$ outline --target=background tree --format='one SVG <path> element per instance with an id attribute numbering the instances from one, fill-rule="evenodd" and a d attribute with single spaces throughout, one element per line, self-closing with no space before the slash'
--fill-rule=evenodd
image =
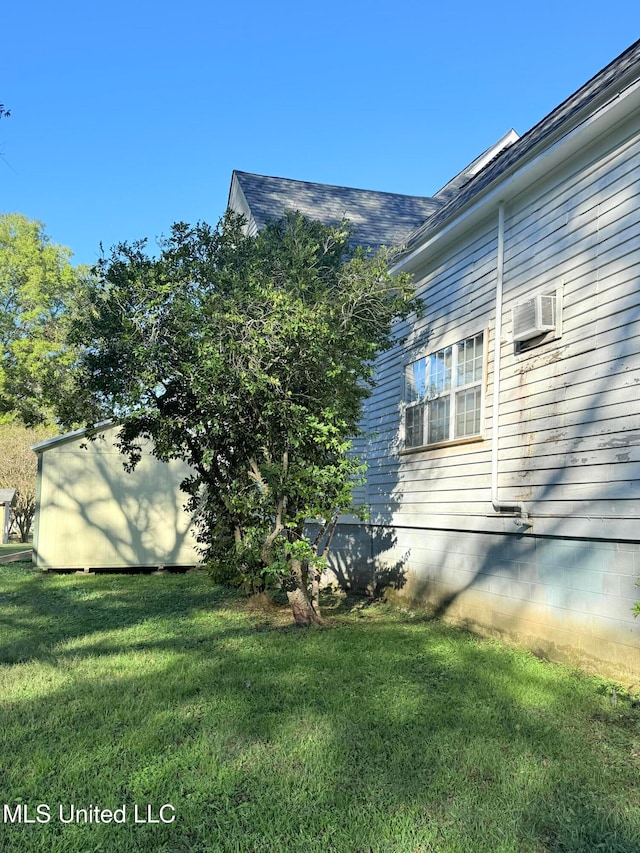
<path id="1" fill-rule="evenodd" d="M 86 268 L 74 268 L 70 262 L 72 254 L 70 249 L 53 243 L 45 233 L 42 224 L 18 214 L 0 214 L 0 421 L 19 417 L 26 425 L 52 421 L 54 403 L 61 400 L 69 384 L 68 371 L 75 357 L 66 340 L 71 305 L 82 282 L 89 274 Z"/>
<path id="2" fill-rule="evenodd" d="M 11 511 L 10 522 L 10 530 L 18 533 L 22 542 L 28 541 L 35 512 L 35 502 L 37 457 L 31 449 L 32 445 L 54 435 L 56 431 L 45 427 L 30 429 L 17 422 L 0 424 L 0 488 L 11 488 L 16 490 L 16 501 Z"/>
<path id="3" fill-rule="evenodd" d="M 157 258 L 147 255 L 145 243 L 120 245 L 101 265 L 99 280 L 88 288 L 86 302 L 74 330 L 74 341 L 84 348 L 82 394 L 87 392 L 104 414 L 120 418 L 123 425 L 120 442 L 133 467 L 139 457 L 136 442 L 141 436 L 152 437 L 159 459 L 181 458 L 189 462 L 195 474 L 183 484 L 194 510 L 204 556 L 218 576 L 231 574 L 253 589 L 275 578 L 285 587 L 298 625 L 320 620 L 318 592 L 325 551 L 339 515 L 352 506 L 351 488 L 361 466 L 351 453 L 351 440 L 358 434 L 362 405 L 372 386 L 372 362 L 377 352 L 390 346 L 393 321 L 417 308 L 412 286 L 407 276 L 390 277 L 386 250 L 373 256 L 349 248 L 349 231 L 345 224 L 331 228 L 293 214 L 269 225 L 253 239 L 242 234 L 242 219 L 229 212 L 218 226 L 176 224 Z M 306 520 L 316 519 L 312 530 Z"/>

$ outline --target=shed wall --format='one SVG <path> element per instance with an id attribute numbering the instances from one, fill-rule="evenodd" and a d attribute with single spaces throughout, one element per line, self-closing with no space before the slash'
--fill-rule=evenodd
<path id="1" fill-rule="evenodd" d="M 143 446 L 143 457 L 133 473 L 127 473 L 123 466 L 124 457 L 113 444 L 118 431 L 111 429 L 91 442 L 81 437 L 51 446 L 40 453 L 36 539 L 34 543 L 34 561 L 42 569 L 127 567 L 169 565 L 195 565 L 198 561 L 190 519 L 183 507 L 187 497 L 178 486 L 188 473 L 188 468 L 180 462 L 161 463 L 151 455 L 149 444 Z"/>

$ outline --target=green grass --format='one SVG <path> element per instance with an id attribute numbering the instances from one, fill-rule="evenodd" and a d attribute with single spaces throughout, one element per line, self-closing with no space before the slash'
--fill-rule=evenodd
<path id="1" fill-rule="evenodd" d="M 31 818 L 38 803 L 51 806 L 49 824 L 0 824 L 0 851 L 204 853 L 210 851 L 455 851 L 477 853 L 484 851 L 640 851 L 640 714 L 623 694 L 613 708 L 608 684 L 417 615 L 377 605 L 337 609 L 330 628 L 305 631 L 291 628 L 285 611 L 262 611 L 211 583 L 206 575 L 40 575 L 23 563 L 0 567 L 0 788 L 2 804 L 27 804 Z M 58 805 L 112 809 L 127 805 L 125 824 L 61 824 Z M 177 819 L 170 825 L 133 823 L 133 805 L 158 807 L 172 803 Z"/>
<path id="2" fill-rule="evenodd" d="M 31 550 L 32 546 L 31 542 L 27 543 L 20 543 L 0 544 L 0 557 L 26 550 Z"/>

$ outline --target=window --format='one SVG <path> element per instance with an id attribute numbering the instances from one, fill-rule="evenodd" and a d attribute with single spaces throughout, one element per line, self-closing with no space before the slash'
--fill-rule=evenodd
<path id="1" fill-rule="evenodd" d="M 483 400 L 484 348 L 484 334 L 481 333 L 431 354 L 407 365 L 405 376 L 405 448 L 411 448 L 478 436 L 481 432 L 481 420 Z"/>

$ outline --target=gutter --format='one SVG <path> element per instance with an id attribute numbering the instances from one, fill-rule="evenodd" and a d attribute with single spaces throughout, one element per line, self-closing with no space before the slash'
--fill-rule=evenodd
<path id="1" fill-rule="evenodd" d="M 524 502 L 501 500 L 499 496 L 499 470 L 498 466 L 501 366 L 502 317 L 503 309 L 504 247 L 504 203 L 500 202 L 498 206 L 498 234 L 495 301 L 496 309 L 494 353 L 494 373 L 492 417 L 491 480 L 491 502 L 495 513 L 507 512 L 518 513 L 520 518 L 515 521 L 519 526 L 526 527 L 530 526 L 528 510 Z"/>

